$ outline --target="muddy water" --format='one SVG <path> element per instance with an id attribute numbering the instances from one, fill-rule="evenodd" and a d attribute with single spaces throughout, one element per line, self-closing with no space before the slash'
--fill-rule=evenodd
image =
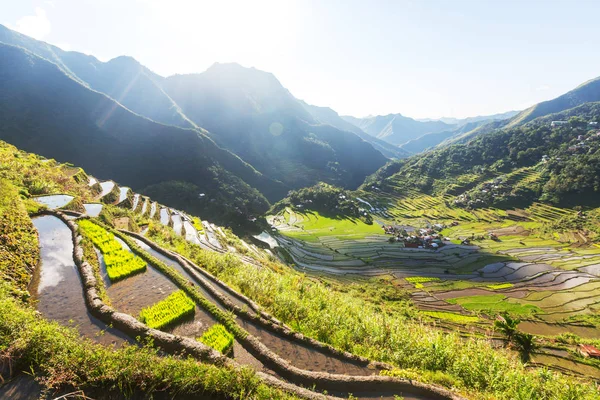
<path id="1" fill-rule="evenodd" d="M 151 248 L 142 241 L 132 237 L 131 238 L 140 248 L 167 265 L 172 267 L 176 270 L 186 279 L 191 282 L 195 282 L 195 280 L 192 276 L 187 273 L 185 269 L 176 261 L 170 258 L 165 256 Z M 197 289 L 210 301 L 219 307 L 220 309 L 225 310 L 224 306 L 216 299 L 199 285 L 197 285 Z"/>
<path id="2" fill-rule="evenodd" d="M 50 209 L 54 209 L 62 207 L 68 204 L 74 198 L 73 196 L 61 194 L 62 195 L 52 195 L 35 197 L 34 200 L 39 203 L 45 205 Z"/>
<path id="3" fill-rule="evenodd" d="M 572 360 L 567 360 L 563 358 L 555 356 L 543 354 L 534 354 L 532 357 L 533 361 L 544 365 L 550 368 L 554 367 L 563 368 L 570 371 L 581 374 L 588 377 L 596 378 L 596 379 L 600 378 L 600 369 L 592 366 L 576 362 Z"/>
<path id="4" fill-rule="evenodd" d="M 142 198 L 142 201 L 144 201 L 144 202 L 142 206 L 141 213 L 142 214 L 146 213 L 146 211 L 148 207 L 149 200 L 144 200 Z"/>
<path id="5" fill-rule="evenodd" d="M 118 203 L 122 202 L 123 201 L 127 198 L 127 193 L 129 192 L 130 188 L 126 187 L 120 187 L 120 197 L 119 195 Z"/>
<path id="6" fill-rule="evenodd" d="M 137 208 L 140 198 L 140 194 L 134 194 L 132 209 L 133 210 L 135 210 Z"/>
<path id="7" fill-rule="evenodd" d="M 114 182 L 110 181 L 106 181 L 101 183 L 100 182 L 101 189 L 102 187 L 102 191 L 99 196 L 99 197 L 103 197 L 109 193 L 113 188 L 115 184 Z"/>
<path id="8" fill-rule="evenodd" d="M 81 280 L 72 256 L 73 252 L 72 235 L 70 230 L 59 218 L 52 216 L 43 216 L 32 219 L 39 234 L 41 249 L 41 266 L 37 268 L 29 288 L 32 295 L 37 302 L 37 308 L 46 318 L 58 321 L 64 325 L 76 326 L 81 334 L 103 344 L 120 344 L 129 340 L 125 335 L 114 329 L 108 329 L 106 325 L 91 315 L 86 308 Z"/>
<path id="9" fill-rule="evenodd" d="M 518 328 L 524 332 L 536 335 L 555 336 L 565 333 L 572 333 L 586 339 L 596 339 L 600 338 L 600 329 L 592 327 L 581 326 L 565 324 L 552 324 L 543 322 L 531 321 L 523 321 L 519 324 Z"/>
<path id="10" fill-rule="evenodd" d="M 160 220 L 161 224 L 166 225 L 170 224 L 169 223 L 169 213 L 168 209 L 164 208 L 163 207 L 160 211 Z"/>
<path id="11" fill-rule="evenodd" d="M 255 238 L 269 245 L 271 249 L 278 247 L 278 243 L 275 238 L 272 237 L 268 232 L 264 231 L 258 235 L 254 235 L 254 239 Z"/>
<path id="12" fill-rule="evenodd" d="M 186 240 L 192 243 L 196 244 L 200 244 L 200 241 L 198 237 L 198 233 L 195 227 L 194 227 L 190 221 L 186 220 L 184 222 L 185 236 Z"/>
<path id="13" fill-rule="evenodd" d="M 299 343 L 292 342 L 281 335 L 263 329 L 253 323 L 239 319 L 238 321 L 243 328 L 256 337 L 266 346 L 282 358 L 288 361 L 298 368 L 310 371 L 327 372 L 334 374 L 361 375 L 372 375 L 377 372 L 359 364 L 337 358 L 323 353 L 317 350 Z"/>
<path id="14" fill-rule="evenodd" d="M 97 251 L 101 266 L 101 272 L 113 307 L 119 311 L 127 313 L 137 318 L 141 309 L 166 298 L 169 294 L 178 289 L 168 278 L 152 267 L 148 266 L 146 272 L 128 278 L 111 285 L 106 273 L 106 267 L 101 253 Z M 216 321 L 212 315 L 197 306 L 194 316 L 173 327 L 170 327 L 164 330 L 177 335 L 189 337 L 194 339 L 198 337 Z M 131 251 L 129 247 L 120 239 L 116 238 L 126 250 Z M 169 259 L 165 257 L 164 263 Z"/>
<path id="15" fill-rule="evenodd" d="M 182 322 L 171 328 L 164 330 L 175 335 L 183 336 L 194 339 L 201 337 L 204 332 L 211 326 L 217 322 L 214 317 L 197 306 L 194 316 Z"/>
<path id="16" fill-rule="evenodd" d="M 176 234 L 181 235 L 182 233 L 182 229 L 183 223 L 181 215 L 177 213 L 173 213 L 171 217 L 173 222 L 173 230 L 174 230 Z"/>
<path id="17" fill-rule="evenodd" d="M 150 218 L 154 217 L 155 212 L 156 214 L 157 207 L 158 207 L 156 202 L 152 203 L 150 214 Z"/>
<path id="18" fill-rule="evenodd" d="M 102 204 L 98 203 L 85 203 L 84 206 L 86 214 L 91 217 L 95 217 L 99 215 L 102 210 L 103 206 Z"/>

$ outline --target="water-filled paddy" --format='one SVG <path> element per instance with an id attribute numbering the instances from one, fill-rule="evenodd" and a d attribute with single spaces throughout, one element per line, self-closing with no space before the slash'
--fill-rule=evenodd
<path id="1" fill-rule="evenodd" d="M 84 206 L 86 214 L 91 217 L 95 217 L 99 215 L 102 210 L 103 206 L 102 204 L 98 203 L 85 203 Z"/>
<path id="2" fill-rule="evenodd" d="M 41 250 L 41 265 L 36 270 L 29 289 L 37 303 L 37 308 L 46 318 L 58 321 L 64 325 L 76 326 L 81 334 L 98 342 L 105 344 L 115 343 L 119 344 L 128 340 L 126 336 L 115 330 L 107 328 L 105 324 L 93 317 L 86 308 L 81 282 L 78 271 L 73 259 L 73 246 L 71 230 L 58 218 L 53 216 L 43 216 L 32 219 L 39 235 Z"/>
<path id="3" fill-rule="evenodd" d="M 67 205 L 75 197 L 68 195 L 63 194 L 54 195 L 40 196 L 34 198 L 35 201 L 46 206 L 50 209 L 55 209 L 63 207 Z"/>

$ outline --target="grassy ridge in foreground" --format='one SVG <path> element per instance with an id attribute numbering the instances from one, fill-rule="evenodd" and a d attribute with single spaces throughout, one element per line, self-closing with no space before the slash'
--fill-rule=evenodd
<path id="1" fill-rule="evenodd" d="M 140 313 L 140 320 L 151 328 L 158 329 L 171 325 L 189 316 L 194 314 L 195 308 L 195 304 L 183 291 L 179 290 L 172 293 L 165 299 L 151 306 L 142 309 Z"/>
<path id="2" fill-rule="evenodd" d="M 82 232 L 99 248 L 103 255 L 109 279 L 113 282 L 123 279 L 146 270 L 146 263 L 140 258 L 125 250 L 119 242 L 115 240 L 114 235 L 108 232 L 101 227 L 86 219 L 84 219 L 77 222 Z"/>
<path id="3" fill-rule="evenodd" d="M 422 381 L 441 384 L 471 394 L 473 398 L 521 399 L 600 399 L 595 388 L 587 382 L 545 370 L 528 370 L 514 355 L 493 349 L 489 342 L 472 338 L 464 339 L 455 334 L 434 329 L 409 317 L 415 312 L 411 305 L 401 302 L 374 304 L 352 293 L 345 285 L 326 285 L 288 268 L 259 268 L 245 264 L 231 254 L 223 255 L 203 250 L 172 233 L 168 228 L 152 224 L 147 234 L 150 239 L 189 258 L 258 303 L 276 317 L 300 332 L 336 347 L 373 360 L 388 362 L 399 367 L 392 374 Z"/>
<path id="4" fill-rule="evenodd" d="M 167 393 L 171 396 L 199 396 L 208 394 L 218 398 L 245 399 L 291 399 L 295 397 L 264 385 L 251 369 L 244 367 L 236 369 L 200 363 L 191 358 L 181 358 L 156 354 L 158 350 L 148 346 L 127 346 L 115 350 L 101 346 L 80 337 L 75 329 L 63 327 L 56 323 L 45 320 L 36 315 L 35 310 L 8 296 L 6 290 L 0 289 L 0 346 L 6 359 L 11 359 L 13 371 L 33 371 L 43 385 L 50 389 L 50 393 L 63 389 L 76 388 L 94 392 L 111 393 L 128 398 L 135 394 L 149 397 L 154 393 Z"/>

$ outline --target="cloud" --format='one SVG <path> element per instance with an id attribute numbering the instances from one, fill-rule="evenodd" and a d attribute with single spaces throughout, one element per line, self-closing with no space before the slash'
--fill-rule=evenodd
<path id="1" fill-rule="evenodd" d="M 17 21 L 14 28 L 19 32 L 34 38 L 40 40 L 47 36 L 51 31 L 51 24 L 46 14 L 45 10 L 39 7 L 35 7 L 35 15 L 24 16 Z"/>

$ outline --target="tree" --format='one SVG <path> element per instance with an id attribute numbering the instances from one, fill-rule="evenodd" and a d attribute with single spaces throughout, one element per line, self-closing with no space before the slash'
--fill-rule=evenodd
<path id="1" fill-rule="evenodd" d="M 498 315 L 495 321 L 494 320 L 494 325 L 495 329 L 499 331 L 505 336 L 508 341 L 511 341 L 514 336 L 517 332 L 517 327 L 521 320 L 515 317 L 513 317 L 507 313 L 503 313 L 502 315 Z"/>
<path id="2" fill-rule="evenodd" d="M 522 362 L 527 362 L 530 360 L 531 354 L 538 346 L 534 336 L 530 334 L 521 332 L 516 332 L 513 336 L 511 342 L 516 349 L 520 354 Z"/>

